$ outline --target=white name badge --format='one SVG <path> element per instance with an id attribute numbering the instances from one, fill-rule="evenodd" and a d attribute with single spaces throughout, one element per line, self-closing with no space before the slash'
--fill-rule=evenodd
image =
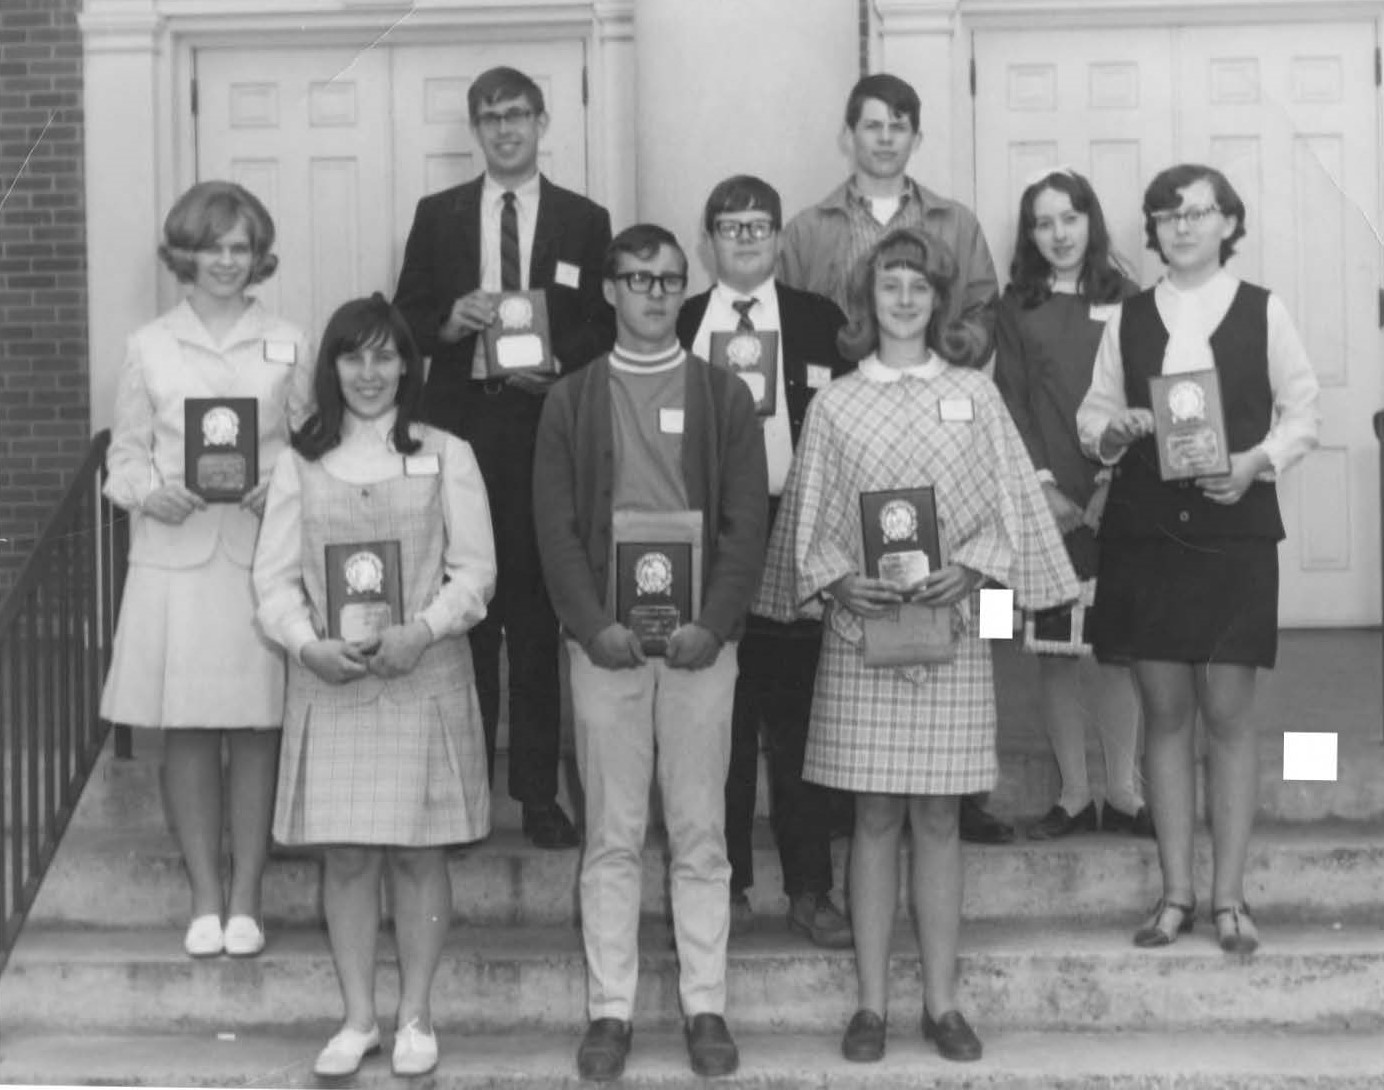
<path id="1" fill-rule="evenodd" d="M 290 340 L 279 340 L 265 339 L 263 347 L 264 360 L 270 363 L 294 365 L 296 361 L 296 344 Z"/>
<path id="2" fill-rule="evenodd" d="M 660 408 L 659 413 L 659 425 L 661 433 L 680 435 L 684 433 L 684 410 L 680 408 Z"/>
<path id="3" fill-rule="evenodd" d="M 440 458 L 436 453 L 431 454 L 404 455 L 404 472 L 406 476 L 413 477 L 435 476 L 440 473 Z"/>
<path id="4" fill-rule="evenodd" d="M 1090 321 L 1103 323 L 1107 322 L 1116 312 L 1120 304 L 1091 304 L 1089 312 Z"/>
<path id="5" fill-rule="evenodd" d="M 940 421 L 947 422 L 970 422 L 974 420 L 974 405 L 971 398 L 960 396 L 942 398 L 938 401 Z"/>
<path id="6" fill-rule="evenodd" d="M 806 369 L 807 387 L 814 389 L 824 388 L 830 384 L 832 378 L 830 368 L 823 365 L 808 363 Z"/>
<path id="7" fill-rule="evenodd" d="M 580 280 L 580 270 L 578 266 L 560 259 L 556 264 L 554 279 L 557 284 L 575 289 L 579 288 Z"/>

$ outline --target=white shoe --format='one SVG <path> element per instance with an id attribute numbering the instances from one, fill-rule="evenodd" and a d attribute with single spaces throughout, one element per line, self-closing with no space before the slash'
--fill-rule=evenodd
<path id="1" fill-rule="evenodd" d="M 263 930 L 253 918 L 245 915 L 237 915 L 229 918 L 224 929 L 224 948 L 227 956 L 244 958 L 253 957 L 261 953 L 265 945 L 265 936 Z"/>
<path id="2" fill-rule="evenodd" d="M 208 958 L 220 955 L 224 949 L 224 937 L 220 917 L 215 914 L 207 914 L 194 919 L 189 926 L 184 939 L 184 947 L 187 954 L 195 958 Z"/>
<path id="3" fill-rule="evenodd" d="M 345 1026 L 332 1037 L 316 1059 L 314 1066 L 314 1074 L 324 1077 L 342 1077 L 356 1074 L 364 1057 L 379 1051 L 381 1038 L 376 1024 L 366 1033 Z"/>
<path id="4" fill-rule="evenodd" d="M 438 1045 L 435 1033 L 425 1033 L 418 1028 L 418 1019 L 415 1018 L 397 1030 L 392 1056 L 393 1074 L 400 1076 L 416 1076 L 429 1073 L 436 1067 L 438 1060 Z"/>

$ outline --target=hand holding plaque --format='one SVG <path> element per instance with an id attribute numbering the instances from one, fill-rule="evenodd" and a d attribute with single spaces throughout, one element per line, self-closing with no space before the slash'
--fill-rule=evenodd
<path id="1" fill-rule="evenodd" d="M 186 488 L 208 502 L 239 503 L 258 483 L 258 402 L 254 397 L 244 398 L 187 398 L 184 402 L 184 459 Z"/>
<path id="2" fill-rule="evenodd" d="M 1154 417 L 1154 430 L 1161 480 L 1178 481 L 1230 473 L 1229 451 L 1219 378 L 1215 368 L 1154 377 L 1150 378 L 1150 395 Z"/>
<path id="3" fill-rule="evenodd" d="M 733 332 L 713 332 L 710 337 L 710 363 L 732 371 L 747 385 L 754 400 L 757 416 L 774 416 L 776 409 L 778 359 L 778 333 L 774 331 L 757 331 L 744 330 Z"/>
<path id="4" fill-rule="evenodd" d="M 906 599 L 884 617 L 864 617 L 863 655 L 866 666 L 902 666 L 952 661 L 955 656 L 951 606 L 932 606 L 909 600 L 933 571 L 941 570 L 944 562 L 934 491 L 929 485 L 915 488 L 863 492 L 860 496 L 864 574 L 893 583 Z"/>
<path id="5" fill-rule="evenodd" d="M 615 620 L 633 632 L 646 656 L 664 656 L 672 632 L 696 618 L 700 604 L 702 527 L 700 512 L 679 511 L 672 512 L 616 511 L 613 516 L 610 579 L 613 586 Z"/>
<path id="6" fill-rule="evenodd" d="M 496 318 L 483 330 L 487 377 L 500 378 L 522 372 L 543 373 L 556 373 L 556 365 L 552 354 L 546 297 L 542 290 L 504 292 L 494 296 Z"/>
<path id="7" fill-rule="evenodd" d="M 360 645 L 374 645 L 386 628 L 403 623 L 403 611 L 401 562 L 399 541 L 328 544 L 325 548 L 326 578 L 329 637 Z"/>

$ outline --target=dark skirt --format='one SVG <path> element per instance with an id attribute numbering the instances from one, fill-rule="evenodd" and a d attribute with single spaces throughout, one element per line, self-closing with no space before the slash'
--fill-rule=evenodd
<path id="1" fill-rule="evenodd" d="M 1231 663 L 1273 668 L 1277 651 L 1278 558 L 1276 541 L 1263 538 L 1215 538 L 1189 542 L 1160 538 L 1102 540 L 1095 600 L 1088 631 L 1096 656 L 1101 662 L 1163 661 L 1197 663 Z"/>

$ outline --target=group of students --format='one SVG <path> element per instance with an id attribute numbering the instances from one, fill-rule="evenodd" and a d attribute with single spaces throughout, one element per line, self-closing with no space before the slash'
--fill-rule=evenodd
<path id="1" fill-rule="evenodd" d="M 1028 611 L 1067 607 L 1096 579 L 1089 631 L 1100 666 L 1108 793 L 1098 816 L 1086 779 L 1080 675 L 1069 661 L 1041 666 L 1042 705 L 1064 781 L 1061 798 L 1029 834 L 1040 839 L 1098 826 L 1157 836 L 1164 890 L 1133 941 L 1163 946 L 1193 927 L 1194 722 L 1199 713 L 1210 736 L 1214 927 L 1225 950 L 1248 954 L 1259 942 L 1242 885 L 1258 772 L 1251 704 L 1256 670 L 1275 661 L 1279 517 L 1272 480 L 1315 443 L 1317 383 L 1281 300 L 1223 270 L 1245 226 L 1245 206 L 1219 171 L 1191 164 L 1162 171 L 1143 196 L 1148 241 L 1168 275 L 1144 293 L 1119 271 L 1092 186 L 1073 169 L 1046 170 L 1023 189 L 1010 285 L 1002 296 L 975 216 L 906 176 L 920 137 L 917 93 L 892 75 L 867 76 L 851 92 L 844 119 L 856 169 L 844 185 L 784 226 L 778 193 L 760 178 L 732 176 L 711 191 L 703 217 L 717 284 L 685 301 L 689 259 L 671 232 L 641 223 L 611 238 L 608 214 L 537 173 L 537 147 L 549 121 L 538 86 L 503 67 L 473 81 L 468 107 L 487 173 L 419 203 L 394 304 L 377 295 L 344 303 L 326 324 L 314 362 L 301 331 L 266 312 L 249 290 L 275 270 L 273 220 L 255 196 L 231 182 L 198 183 L 169 212 L 160 255 L 189 292 L 185 301 L 132 336 L 116 408 L 107 495 L 133 513 L 129 576 L 101 713 L 110 720 L 165 729 L 164 787 L 192 889 L 189 955 L 256 956 L 264 947 L 259 888 L 270 832 L 280 843 L 324 848 L 324 909 L 346 1017 L 314 1064 L 319 1075 L 350 1075 L 381 1044 L 373 992 L 381 875 L 389 870 L 401 979 L 392 1067 L 401 1076 L 430 1072 L 439 1054 L 429 995 L 452 911 L 445 847 L 488 834 L 501 635 L 510 654 L 511 792 L 524 806 L 524 832 L 542 848 L 573 847 L 578 834 L 556 803 L 557 643 L 565 641 L 585 813 L 580 898 L 590 1020 L 576 1057 L 583 1079 L 617 1079 L 631 1050 L 643 847 L 652 777 L 661 785 L 685 1035 L 694 1072 L 733 1073 L 740 1057 L 725 1020 L 727 936 L 747 923 L 753 770 L 763 725 L 790 925 L 821 945 L 855 947 L 859 994 L 840 1049 L 857 1062 L 884 1056 L 901 831 L 910 826 L 913 907 L 925 994 L 922 1032 L 949 1060 L 977 1060 L 983 1047 L 956 1004 L 964 823 L 995 820 L 963 799 L 996 784 L 996 715 L 990 651 L 977 626 L 981 586 L 1006 585 Z M 692 526 L 701 595 L 655 656 L 616 614 L 612 542 L 617 526 L 655 515 Z M 1231 472 L 1178 485 L 1159 480 L 1148 378 L 1215 366 L 1224 392 Z M 183 479 L 184 399 L 235 395 L 257 399 L 261 479 L 238 504 L 206 504 Z M 403 616 L 368 643 L 328 638 L 327 546 L 385 539 L 399 542 Z M 861 493 L 932 487 L 943 562 L 909 587 L 864 574 Z M 489 378 L 480 331 L 496 320 L 496 292 L 544 289 L 558 374 Z M 909 602 L 932 608 L 950 651 L 936 660 L 866 665 L 865 630 Z M 776 410 L 760 418 L 746 383 L 705 361 L 715 331 L 777 332 Z M 854 799 L 848 916 L 831 901 L 830 789 Z M 232 874 L 220 875 L 223 731 L 228 740 Z M 1136 693 L 1142 710 L 1149 809 L 1135 786 Z"/>

